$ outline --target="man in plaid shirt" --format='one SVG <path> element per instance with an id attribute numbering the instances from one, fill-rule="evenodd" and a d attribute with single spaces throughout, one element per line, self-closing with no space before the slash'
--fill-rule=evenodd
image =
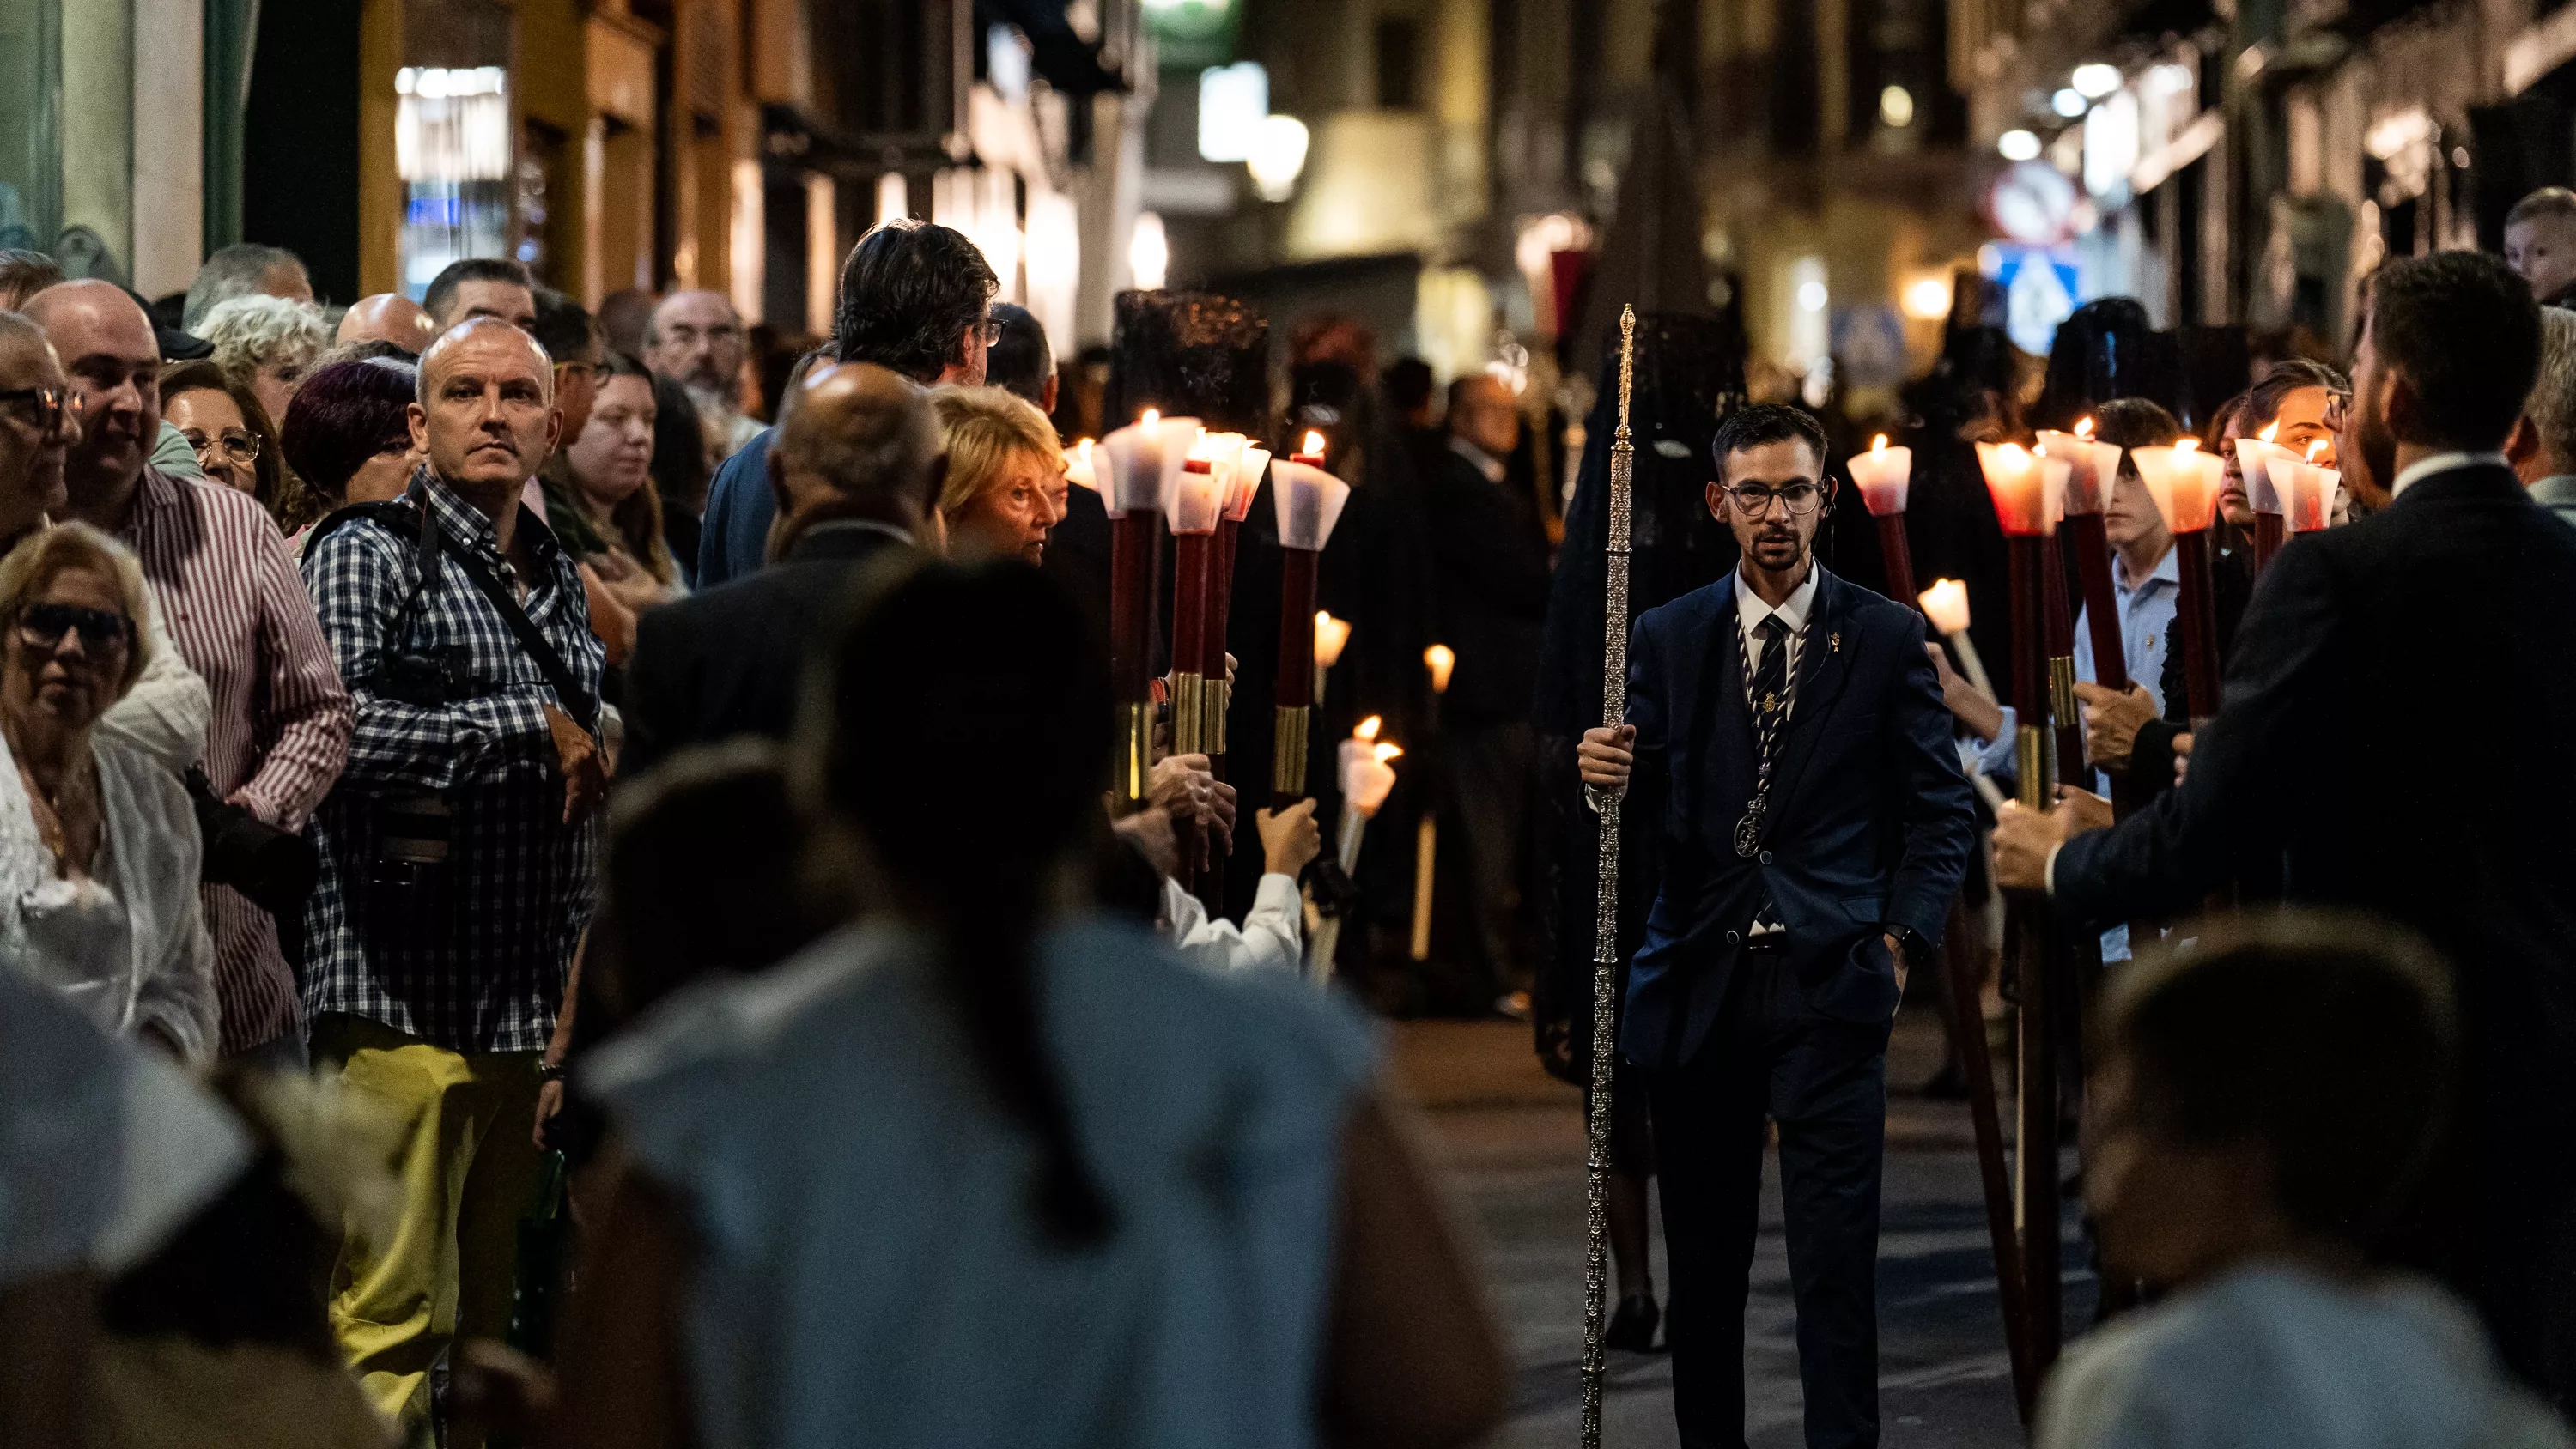
<path id="1" fill-rule="evenodd" d="M 567 970 L 592 906 L 604 769 L 592 731 L 603 663 L 576 566 L 519 496 L 559 441 L 550 362 L 532 338 L 502 320 L 471 320 L 442 336 L 422 359 L 412 436 L 429 457 L 393 518 L 345 519 L 307 547 L 304 576 L 357 711 L 348 767 L 312 823 L 324 870 L 307 918 L 311 949 L 304 987 L 316 1060 L 400 1115 L 411 1137 L 403 1159 L 405 1222 L 389 1244 L 347 1243 L 334 1276 L 333 1327 L 373 1400 L 416 1435 L 429 1414 L 429 1368 L 455 1338 L 503 1335 L 510 1311 L 515 1225 L 533 1193 L 538 1062 L 560 1010 Z M 574 697 L 563 698 L 543 662 L 474 577 L 477 569 L 513 601 L 559 662 Z M 420 508 L 441 537 L 425 551 Z"/>

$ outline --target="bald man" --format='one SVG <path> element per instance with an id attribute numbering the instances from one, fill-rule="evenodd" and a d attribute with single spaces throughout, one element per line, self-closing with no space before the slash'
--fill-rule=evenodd
<path id="1" fill-rule="evenodd" d="M 784 741 L 795 717 L 801 671 L 855 572 L 871 561 L 938 544 L 935 504 L 946 469 L 944 446 L 923 388 L 896 373 L 867 363 L 822 365 L 788 391 L 784 417 L 767 456 L 767 483 L 775 504 L 770 567 L 642 615 L 627 672 L 623 772 L 634 774 L 684 746 L 750 734 Z"/>
<path id="2" fill-rule="evenodd" d="M 495 1337 L 509 1328 L 517 1220 L 535 1190 L 538 1064 L 559 1019 L 567 971 L 593 904 L 604 775 L 597 739 L 603 659 L 576 564 L 519 500 L 524 483 L 557 443 L 552 361 L 529 335 L 500 319 L 466 319 L 423 354 L 410 431 L 428 461 L 401 500 L 346 509 L 307 544 L 305 579 L 358 705 L 348 771 L 311 824 L 324 869 L 308 915 L 312 939 L 304 980 L 316 1062 L 368 1097 L 388 1104 L 408 1133 L 401 1228 L 380 1243 L 344 1243 L 330 1313 L 347 1362 L 408 1443 L 427 1439 L 431 1364 L 459 1337 Z M 434 580 L 423 570 L 423 509 L 442 557 Z"/>
<path id="3" fill-rule="evenodd" d="M 335 337 L 336 347 L 369 341 L 384 341 L 418 356 L 434 338 L 438 330 L 427 312 L 417 303 L 397 292 L 370 295 L 351 305 L 341 319 Z"/>
<path id="4" fill-rule="evenodd" d="M 115 536 L 134 551 L 175 649 L 211 694 L 202 765 L 215 795 L 288 833 L 298 832 L 340 773 L 350 741 L 351 703 L 281 535 L 262 506 L 237 489 L 176 476 L 149 463 L 145 450 L 160 426 L 159 357 L 149 318 L 124 291 L 101 281 L 81 280 L 55 286 L 31 299 L 30 316 L 44 328 L 83 406 L 82 435 L 65 450 L 65 512 Z M 221 1009 L 221 1051 L 230 1056 L 258 1054 L 272 1065 L 301 1066 L 303 1042 L 296 983 L 270 908 L 300 916 L 303 902 L 264 897 L 269 909 L 222 883 L 204 892 L 205 925 L 216 949 L 214 989 Z M 233 878 L 220 854 L 207 860 L 207 879 L 260 888 L 257 872 Z"/>

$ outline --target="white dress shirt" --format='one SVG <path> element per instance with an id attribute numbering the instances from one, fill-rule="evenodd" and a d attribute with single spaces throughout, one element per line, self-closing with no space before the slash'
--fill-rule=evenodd
<path id="1" fill-rule="evenodd" d="M 1758 630 L 1763 621 L 1777 615 L 1788 631 L 1788 667 L 1794 680 L 1802 632 L 1811 611 L 1817 589 L 1818 573 L 1811 559 L 1805 577 L 1777 609 L 1761 599 L 1739 565 L 1735 589 L 1739 627 L 1746 643 L 1746 656 L 1758 672 L 1766 645 Z"/>
<path id="2" fill-rule="evenodd" d="M 2419 479 L 2438 473 L 2464 467 L 2487 465 L 2510 468 L 2510 462 L 2501 451 L 2449 451 L 2425 457 L 2401 470 L 2391 484 L 2391 498 L 2400 496 Z"/>

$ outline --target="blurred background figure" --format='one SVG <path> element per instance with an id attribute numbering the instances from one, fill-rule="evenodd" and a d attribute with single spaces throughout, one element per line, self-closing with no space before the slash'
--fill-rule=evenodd
<path id="1" fill-rule="evenodd" d="M 436 334 L 436 328 L 420 305 L 399 293 L 381 293 L 362 298 L 345 311 L 337 326 L 334 339 L 336 347 L 371 341 L 388 342 L 417 358 Z"/>
<path id="2" fill-rule="evenodd" d="M 215 308 L 235 298 L 264 295 L 311 307 L 316 295 L 304 262 L 293 252 L 279 247 L 246 242 L 221 248 L 206 258 L 187 290 L 179 329 L 203 337 L 203 326 Z"/>
<path id="3" fill-rule="evenodd" d="M 309 303 L 297 303 L 262 295 L 236 298 L 217 305 L 203 318 L 201 336 L 214 346 L 213 362 L 231 379 L 251 390 L 271 419 L 283 417 L 295 391 L 331 339 L 331 333 Z"/>
<path id="4" fill-rule="evenodd" d="M 414 448 L 407 417 L 417 386 L 416 367 L 399 361 L 384 359 L 334 363 L 315 371 L 290 405 L 280 447 L 325 512 L 349 503 L 390 501 L 401 496 L 422 457 Z M 304 535 L 299 533 L 293 543 L 300 557 Z"/>
<path id="5" fill-rule="evenodd" d="M 747 338 L 742 322 L 728 298 L 710 290 L 679 291 L 662 300 L 652 312 L 640 360 L 655 373 L 676 379 L 686 387 L 707 432 L 712 469 L 762 431 L 762 422 L 745 414 L 742 403 Z"/>

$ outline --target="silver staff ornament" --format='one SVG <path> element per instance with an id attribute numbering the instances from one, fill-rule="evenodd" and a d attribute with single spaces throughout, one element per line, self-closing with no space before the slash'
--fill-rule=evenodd
<path id="1" fill-rule="evenodd" d="M 1582 1449 L 1597 1449 L 1601 1442 L 1606 1367 L 1604 1346 L 1608 1267 L 1606 1204 L 1612 1130 L 1612 1091 L 1619 942 L 1619 865 L 1623 789 L 1587 787 L 1587 797 L 1599 820 L 1596 937 L 1593 959 L 1585 1274 L 1587 1295 L 1582 1373 Z M 1630 515 L 1634 452 L 1630 424 L 1636 315 L 1632 305 L 1621 314 L 1618 422 L 1609 453 L 1609 520 L 1607 536 L 1603 724 L 1615 730 L 1624 723 L 1629 622 Z"/>

